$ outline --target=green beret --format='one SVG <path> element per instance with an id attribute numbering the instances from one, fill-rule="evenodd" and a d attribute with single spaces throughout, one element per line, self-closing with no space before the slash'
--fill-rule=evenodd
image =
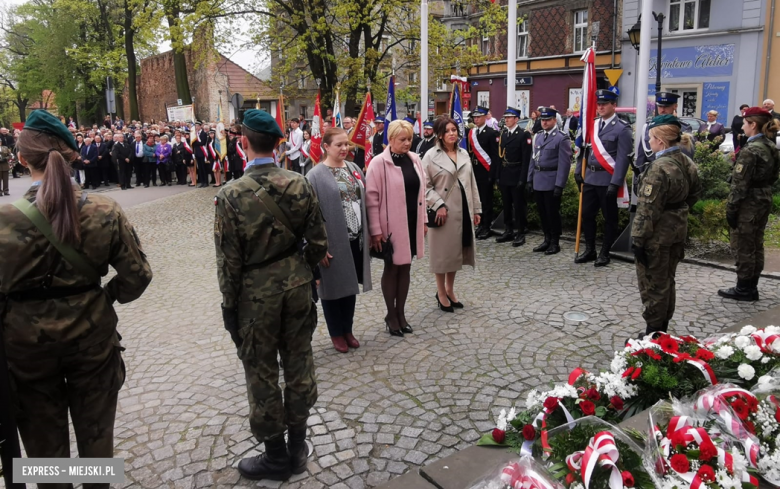
<path id="1" fill-rule="evenodd" d="M 653 118 L 649 126 L 649 129 L 666 125 L 674 125 L 680 128 L 682 127 L 680 122 L 678 118 L 672 115 L 660 115 Z"/>
<path id="2" fill-rule="evenodd" d="M 42 109 L 38 109 L 31 112 L 27 118 L 25 124 L 24 129 L 29 129 L 50 134 L 64 141 L 66 145 L 75 151 L 78 151 L 78 147 L 74 138 L 68 129 L 58 118 L 47 111 Z"/>
<path id="3" fill-rule="evenodd" d="M 263 110 L 253 109 L 249 109 L 244 114 L 243 125 L 249 129 L 256 132 L 268 134 L 281 138 L 285 138 L 284 134 L 274 118 L 267 112 Z"/>

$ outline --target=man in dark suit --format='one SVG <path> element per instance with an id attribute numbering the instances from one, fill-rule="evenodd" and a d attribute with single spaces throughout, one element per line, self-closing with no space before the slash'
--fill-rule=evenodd
<path id="1" fill-rule="evenodd" d="M 773 118 L 779 121 L 780 121 L 780 113 L 776 112 L 775 113 L 774 107 L 775 109 L 775 102 L 771 99 L 766 99 L 763 103 L 763 108 L 770 112 L 771 113 Z"/>
<path id="2" fill-rule="evenodd" d="M 120 133 L 116 133 L 114 137 L 115 140 L 112 148 L 111 155 L 112 161 L 117 169 L 122 190 L 133 188 L 131 185 L 131 180 L 133 165 L 132 159 L 133 153 L 132 143 L 128 144 L 124 142 L 124 136 Z"/>
<path id="3" fill-rule="evenodd" d="M 413 145 L 412 149 L 417 153 L 421 160 L 429 150 L 435 147 L 436 143 L 436 139 L 433 133 L 433 122 L 429 121 L 425 121 L 423 124 L 423 137 L 419 141 L 417 145 Z"/>
<path id="4" fill-rule="evenodd" d="M 384 129 L 384 116 L 377 116 L 374 121 L 375 127 L 375 133 L 372 141 L 372 145 L 373 157 L 383 153 L 385 147 L 383 141 Z"/>
<path id="5" fill-rule="evenodd" d="M 590 150 L 581 152 L 577 161 L 575 179 L 582 192 L 582 225 L 585 236 L 586 250 L 575 259 L 575 263 L 584 263 L 594 260 L 597 267 L 606 266 L 610 261 L 609 251 L 618 234 L 618 196 L 623 188 L 630 163 L 630 155 L 633 151 L 633 133 L 629 124 L 616 116 L 617 95 L 610 90 L 597 90 L 597 112 L 599 117 L 594 124 L 594 141 Z M 597 257 L 595 246 L 596 234 L 596 217 L 600 209 L 605 221 L 605 231 L 601 250 Z M 581 172 L 583 164 L 587 167 L 584 180 Z M 588 160 L 583 162 L 584 153 L 588 153 Z M 603 165 L 599 160 L 606 161 Z"/>
<path id="6" fill-rule="evenodd" d="M 474 168 L 474 172 L 483 211 L 481 223 L 475 238 L 482 240 L 487 239 L 493 234 L 490 229 L 493 219 L 493 188 L 498 174 L 499 166 L 498 146 L 499 134 L 492 128 L 487 126 L 486 122 L 488 109 L 478 105 L 470 114 L 476 127 L 469 130 L 467 137 L 468 143 L 468 149 Z"/>
<path id="7" fill-rule="evenodd" d="M 144 178 L 145 170 L 143 159 L 144 155 L 143 148 L 143 135 L 141 131 L 136 131 L 134 134 L 134 141 L 129 144 L 131 153 L 132 166 L 136 175 L 135 185 L 140 188 L 144 183 Z M 129 181 L 128 184 L 128 188 L 134 188 L 129 186 Z"/>
<path id="8" fill-rule="evenodd" d="M 498 154 L 500 159 L 494 164 L 498 164 L 497 177 L 498 186 L 502 196 L 505 232 L 495 240 L 498 244 L 512 241 L 512 245 L 516 247 L 524 245 L 526 240 L 527 216 L 526 182 L 528 173 L 528 166 L 531 155 L 531 137 L 529 133 L 518 126 L 519 110 L 509 106 L 504 113 L 505 125 L 499 137 Z"/>
<path id="9" fill-rule="evenodd" d="M 92 139 L 86 137 L 84 146 L 81 149 L 81 155 L 85 173 L 85 182 L 82 183 L 85 190 L 91 186 L 94 191 L 99 184 L 98 155 L 97 147 L 92 144 Z M 96 169 L 98 173 L 96 176 Z"/>
<path id="10" fill-rule="evenodd" d="M 748 104 L 742 104 L 739 109 L 739 113 L 735 115 L 732 121 L 731 130 L 734 153 L 738 152 L 741 147 L 747 145 L 747 139 L 745 136 L 743 128 L 744 116 L 744 111 L 750 107 Z"/>
<path id="11" fill-rule="evenodd" d="M 96 184 L 100 185 L 101 181 L 106 186 L 110 186 L 109 181 L 109 172 L 111 164 L 111 159 L 110 146 L 104 143 L 101 135 L 96 135 L 94 144 L 97 151 L 97 155 Z"/>
<path id="12" fill-rule="evenodd" d="M 195 156 L 197 167 L 197 179 L 199 183 L 198 188 L 205 188 L 209 187 L 209 178 L 211 171 L 207 158 L 208 136 L 207 125 L 201 127 L 201 125 L 196 123 L 197 138 L 193 143 L 192 148 Z"/>
<path id="13" fill-rule="evenodd" d="M 569 138 L 573 140 L 576 136 L 577 131 L 579 126 L 579 121 L 577 117 L 573 113 L 572 109 L 567 109 L 565 115 L 565 119 L 563 123 L 562 129 Z"/>

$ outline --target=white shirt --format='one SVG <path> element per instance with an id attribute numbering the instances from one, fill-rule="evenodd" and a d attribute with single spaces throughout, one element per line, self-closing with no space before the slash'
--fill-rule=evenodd
<path id="1" fill-rule="evenodd" d="M 290 142 L 286 143 L 289 149 L 286 153 L 290 159 L 298 159 L 300 156 L 300 150 L 303 144 L 303 133 L 300 128 L 296 128 L 290 132 Z"/>
<path id="2" fill-rule="evenodd" d="M 509 134 L 514 134 L 516 131 L 518 127 L 517 123 L 513 128 L 510 129 L 508 126 L 505 126 Z"/>
<path id="3" fill-rule="evenodd" d="M 135 155 L 137 157 L 143 157 L 143 142 L 138 141 L 134 141 Z"/>

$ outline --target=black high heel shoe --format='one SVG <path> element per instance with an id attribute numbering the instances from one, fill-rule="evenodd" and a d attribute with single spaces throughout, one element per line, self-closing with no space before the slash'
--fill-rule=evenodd
<path id="1" fill-rule="evenodd" d="M 388 331 L 391 336 L 404 337 L 404 328 L 398 329 L 399 330 L 394 330 L 389 327 L 389 322 L 386 318 L 385 320 L 386 326 L 386 330 Z"/>
<path id="2" fill-rule="evenodd" d="M 435 295 L 435 297 L 437 301 L 438 306 L 442 311 L 451 313 L 454 312 L 454 308 L 452 304 L 448 306 L 443 306 L 438 296 L 438 291 Z"/>
<path id="3" fill-rule="evenodd" d="M 404 327 L 401 328 L 401 331 L 406 334 L 410 334 L 413 333 L 413 330 L 411 326 L 407 323 Z"/>
<path id="4" fill-rule="evenodd" d="M 460 309 L 464 308 L 464 306 L 462 303 L 454 301 L 454 300 L 449 297 L 449 295 L 448 294 L 448 299 L 451 303 L 452 307 Z"/>

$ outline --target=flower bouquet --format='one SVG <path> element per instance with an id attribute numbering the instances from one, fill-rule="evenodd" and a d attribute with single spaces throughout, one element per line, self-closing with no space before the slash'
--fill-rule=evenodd
<path id="1" fill-rule="evenodd" d="M 751 412 L 746 423 L 749 429 L 754 428 L 754 432 L 760 443 L 760 451 L 757 465 L 759 473 L 769 482 L 780 487 L 780 369 L 776 369 L 768 375 L 760 377 L 757 384 L 750 390 L 756 397 L 758 401 L 755 412 Z"/>
<path id="2" fill-rule="evenodd" d="M 645 466 L 653 478 L 656 486 L 663 489 L 720 489 L 749 489 L 758 487 L 758 479 L 748 471 L 748 461 L 732 438 L 722 430 L 717 421 L 711 417 L 700 416 L 694 411 L 676 401 L 672 403 L 661 401 L 651 408 L 649 415 L 650 438 L 645 451 Z"/>
<path id="3" fill-rule="evenodd" d="M 747 389 L 756 379 L 765 375 L 780 364 L 780 327 L 770 326 L 759 330 L 752 326 L 745 326 L 739 332 L 705 340 L 708 349 L 715 354 L 710 364 L 720 382 L 730 382 Z"/>
<path id="4" fill-rule="evenodd" d="M 518 460 L 505 465 L 495 474 L 491 474 L 488 478 L 483 479 L 470 486 L 469 489 L 564 489 L 561 484 L 553 479 L 546 469 L 538 464 L 531 457 L 523 457 Z"/>
<path id="5" fill-rule="evenodd" d="M 616 427 L 596 417 L 590 416 L 578 420 L 572 425 L 563 425 L 549 432 L 550 451 L 546 453 L 548 469 L 557 480 L 561 480 L 570 489 L 614 489 L 631 488 L 648 489 L 653 488 L 653 480 L 644 468 L 641 448 L 622 431 Z"/>

